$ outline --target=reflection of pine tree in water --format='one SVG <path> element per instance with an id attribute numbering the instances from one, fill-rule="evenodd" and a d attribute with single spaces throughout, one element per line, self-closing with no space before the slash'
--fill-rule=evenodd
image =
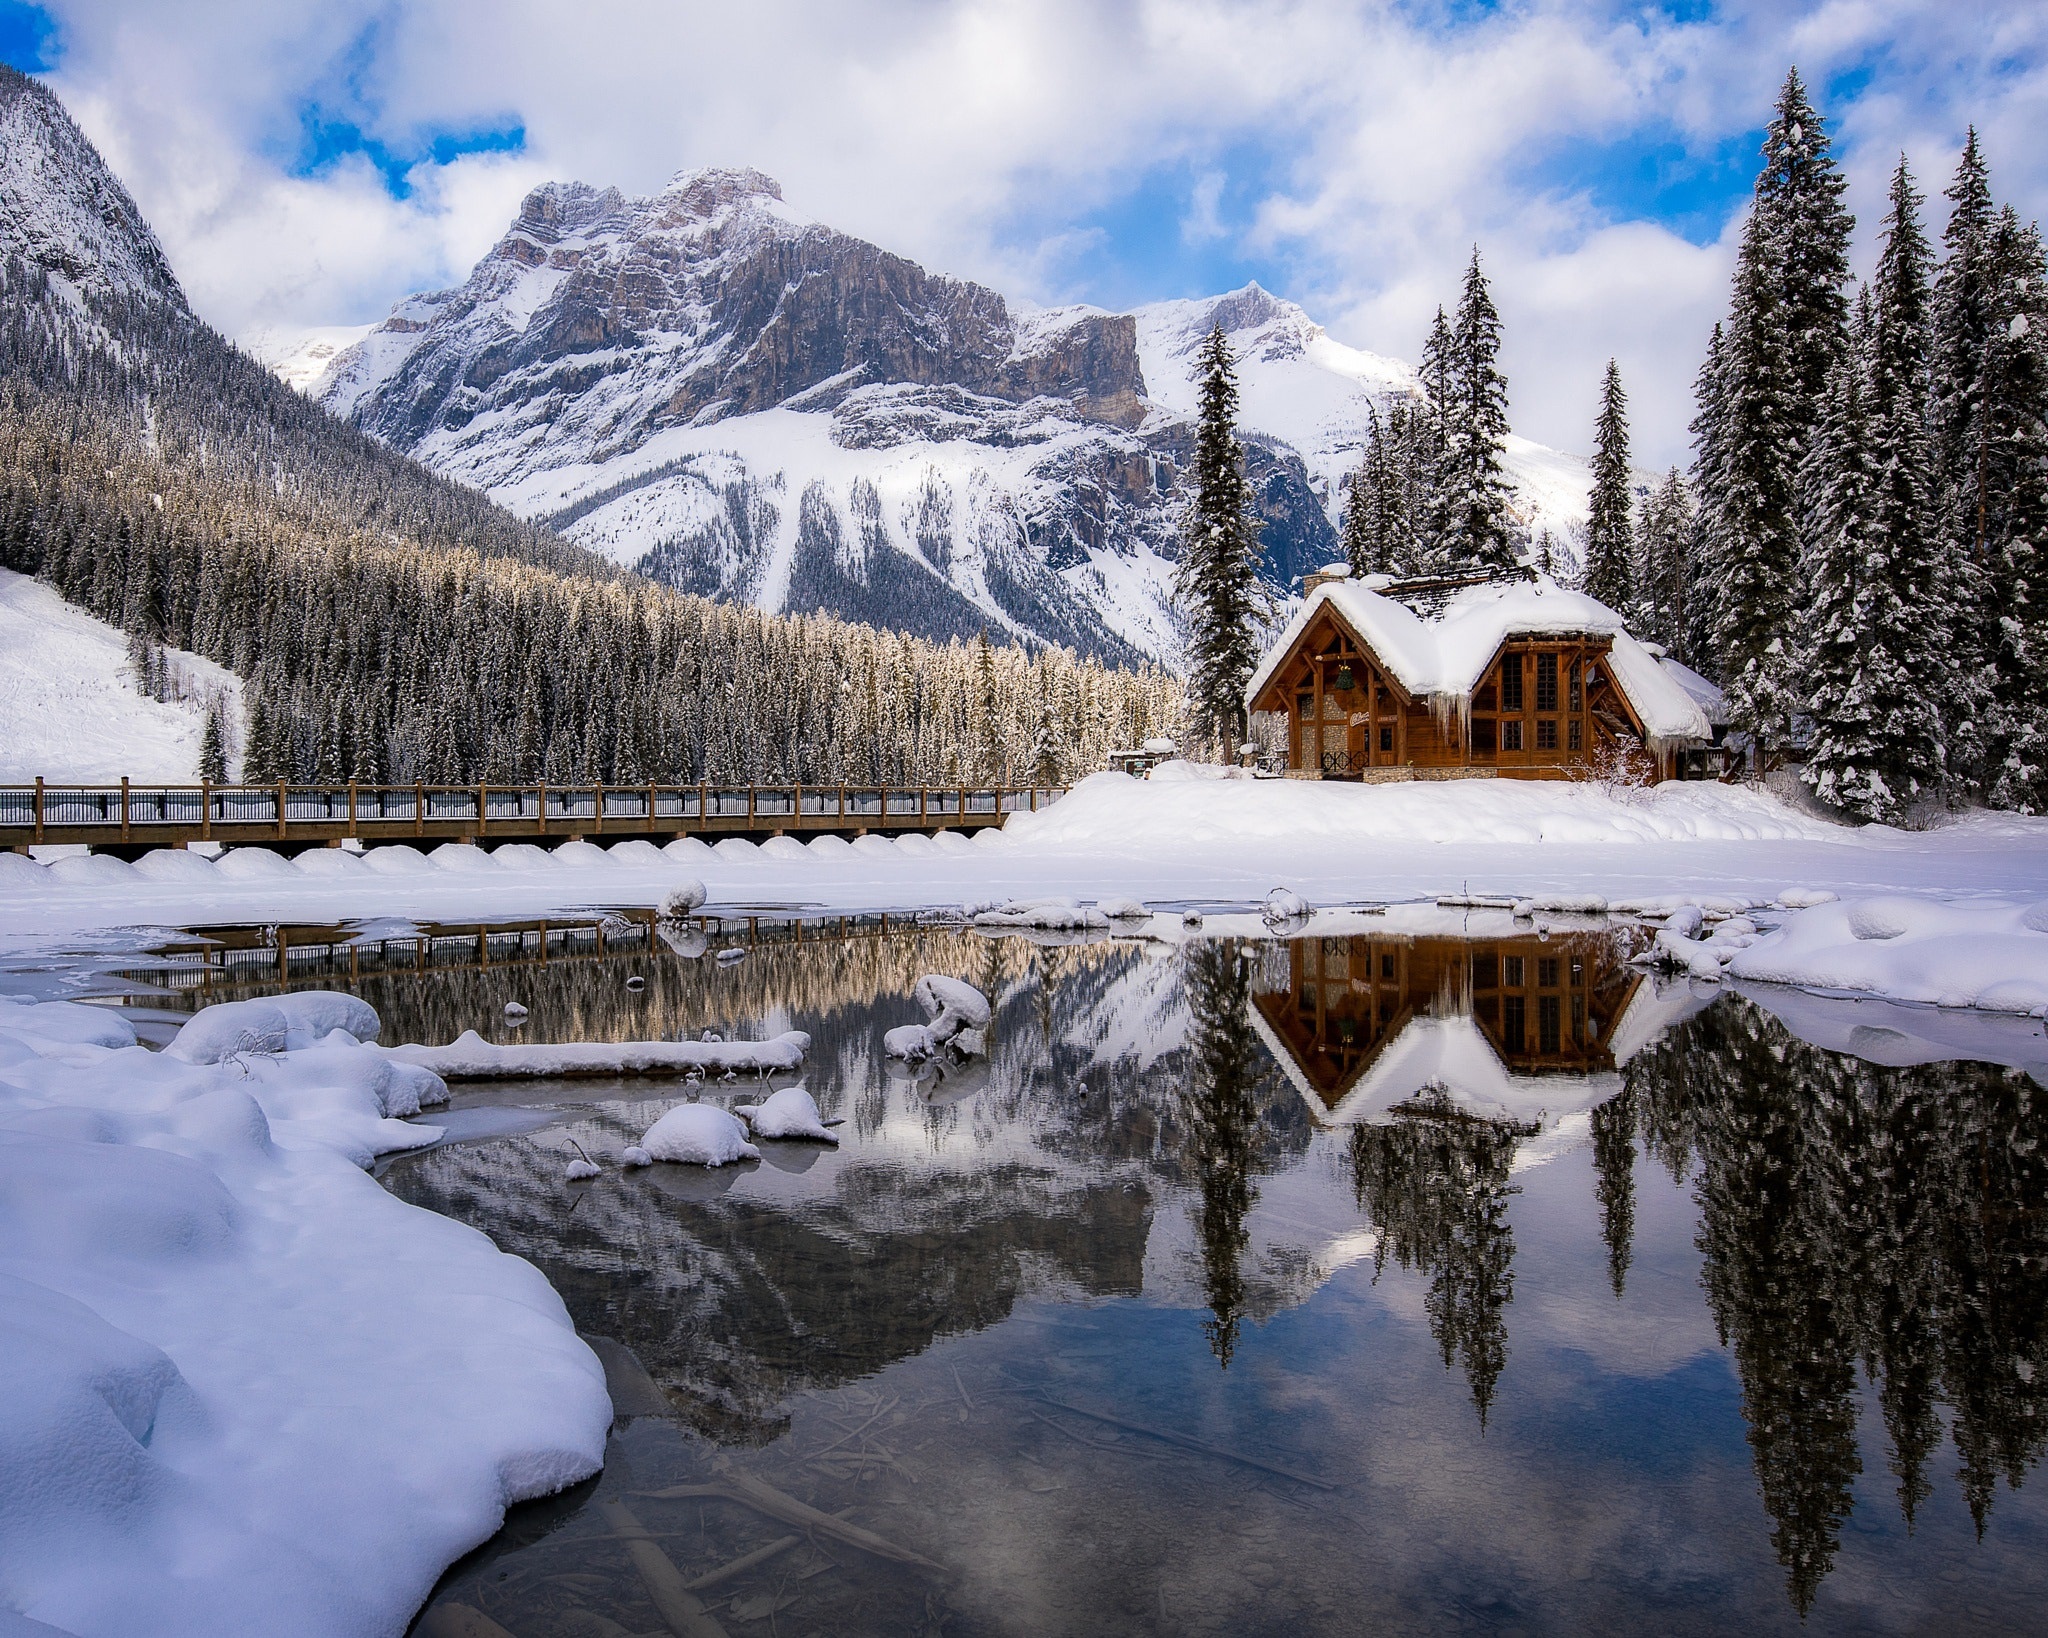
<path id="1" fill-rule="evenodd" d="M 1405 1116 L 1385 1124 L 1354 1127 L 1351 1154 L 1356 1198 L 1379 1232 L 1376 1265 L 1382 1269 L 1389 1251 L 1402 1268 L 1426 1273 L 1432 1282 L 1425 1306 L 1447 1368 L 1462 1361 L 1483 1429 L 1507 1354 L 1505 1309 L 1512 1298 L 1513 1232 L 1507 1220 L 1508 1200 L 1517 1192 L 1507 1181 L 1517 1143 L 1531 1128 L 1464 1117 Z"/>
<path id="2" fill-rule="evenodd" d="M 1830 1569 L 1861 1465 L 1856 1438 L 1856 1362 L 1877 1389 L 1900 1506 L 1909 1525 L 1934 1486 L 1928 1475 L 1942 1436 L 1938 1405 L 1948 1403 L 1964 1494 L 1981 1529 L 2000 1476 L 2016 1488 L 2048 1445 L 2048 1178 L 2041 1093 L 2018 1071 L 1966 1063 L 1891 1069 L 1804 1045 L 1759 1008 L 1729 1000 L 1680 1028 L 1627 1066 L 1642 1131 L 1674 1171 L 1695 1163 L 1708 1299 L 1739 1371 L 1759 1483 L 1794 1606 L 1805 1612 Z"/>
<path id="3" fill-rule="evenodd" d="M 1632 1259 L 1636 1109 L 1633 1096 L 1625 1090 L 1591 1112 L 1592 1141 L 1603 1237 L 1608 1249 L 1610 1283 L 1617 1301 L 1623 1297 L 1627 1271 Z"/>
<path id="4" fill-rule="evenodd" d="M 1258 1087 L 1269 1064 L 1248 1022 L 1252 979 L 1251 962 L 1238 941 L 1203 941 L 1192 946 L 1186 955 L 1185 990 L 1189 1009 L 1187 1121 L 1200 1196 L 1197 1224 L 1212 1319 L 1204 1325 L 1213 1350 L 1226 1370 L 1233 1354 L 1245 1304 L 1242 1256 L 1250 1240 L 1245 1221 L 1257 1196 L 1251 1180 L 1260 1151 Z"/>

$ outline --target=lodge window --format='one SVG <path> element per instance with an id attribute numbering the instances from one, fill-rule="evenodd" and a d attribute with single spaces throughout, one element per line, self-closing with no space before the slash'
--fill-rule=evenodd
<path id="1" fill-rule="evenodd" d="M 1380 974 L 1383 979 L 1392 980 L 1395 976 L 1395 960 L 1392 952 L 1383 952 L 1380 961 Z"/>
<path id="2" fill-rule="evenodd" d="M 1502 986 L 1509 989 L 1520 989 L 1524 983 L 1524 958 L 1517 956 L 1502 956 L 1500 965 Z"/>
<path id="3" fill-rule="evenodd" d="M 1477 689 L 1472 704 L 1477 711 L 1492 711 L 1497 709 L 1496 688 L 1490 684 Z"/>
<path id="4" fill-rule="evenodd" d="M 1501 666 L 1500 701 L 1502 711 L 1517 712 L 1523 709 L 1524 699 L 1522 657 L 1518 654 L 1511 654 L 1504 657 Z"/>
<path id="5" fill-rule="evenodd" d="M 1538 983 L 1540 988 L 1557 988 L 1560 982 L 1560 963 L 1558 958 L 1546 957 L 1538 959 Z"/>
<path id="6" fill-rule="evenodd" d="M 1519 1054 L 1524 1051 L 1525 1035 L 1525 999 L 1519 995 L 1507 995 L 1502 998 L 1502 1034 L 1505 1051 L 1509 1054 Z"/>
<path id="7" fill-rule="evenodd" d="M 1584 1047 L 1586 1039 L 1587 1011 L 1585 997 L 1576 993 L 1572 998 L 1572 1039 L 1575 1046 Z"/>
<path id="8" fill-rule="evenodd" d="M 1541 711 L 1555 711 L 1558 707 L 1558 656 L 1553 653 L 1541 653 L 1537 657 L 1536 692 L 1536 710 Z"/>
<path id="9" fill-rule="evenodd" d="M 1302 692 L 1297 694 L 1297 715 L 1304 718 L 1311 717 L 1314 713 L 1314 696 L 1312 692 Z"/>
<path id="10" fill-rule="evenodd" d="M 1577 752 L 1582 750 L 1582 722 L 1575 718 L 1568 724 L 1568 746 L 1571 751 Z"/>
<path id="11" fill-rule="evenodd" d="M 1539 719 L 1536 725 L 1536 738 L 1537 748 L 1543 750 L 1556 750 L 1558 743 L 1557 722 L 1554 718 Z"/>
<path id="12" fill-rule="evenodd" d="M 1548 1054 L 1558 1053 L 1561 1045 L 1561 998 L 1555 995 L 1545 995 L 1538 998 L 1538 1052 Z"/>
<path id="13" fill-rule="evenodd" d="M 1473 989 L 1492 989 L 1498 987 L 1499 960 L 1496 952 L 1474 952 L 1471 959 Z"/>
<path id="14" fill-rule="evenodd" d="M 1569 671 L 1569 710 L 1576 712 L 1581 709 L 1582 696 L 1580 667 L 1575 663 Z"/>
<path id="15" fill-rule="evenodd" d="M 1476 753 L 1492 754 L 1495 749 L 1495 724 L 1492 719 L 1482 718 L 1475 718 L 1470 725 L 1471 735 L 1471 748 Z"/>
<path id="16" fill-rule="evenodd" d="M 1500 748 L 1504 751 L 1521 751 L 1523 747 L 1523 724 L 1518 720 L 1507 720 L 1500 723 Z"/>
<path id="17" fill-rule="evenodd" d="M 1384 752 L 1391 752 L 1394 748 L 1394 730 L 1391 725 L 1381 726 L 1379 733 L 1379 747 Z"/>

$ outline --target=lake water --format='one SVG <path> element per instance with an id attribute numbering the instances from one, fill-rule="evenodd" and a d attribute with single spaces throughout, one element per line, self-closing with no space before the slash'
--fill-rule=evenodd
<path id="1" fill-rule="evenodd" d="M 1355 918 L 1333 937 L 1038 944 L 899 922 L 722 924 L 667 943 L 639 919 L 598 927 L 263 932 L 139 975 L 131 987 L 197 1001 L 310 982 L 356 989 L 381 1010 L 387 1039 L 606 1039 L 811 1031 L 807 1085 L 843 1143 L 764 1145 L 764 1160 L 721 1170 L 617 1167 L 616 1154 L 680 1097 L 746 1102 L 756 1083 L 567 1082 L 458 1087 L 448 1143 L 382 1165 L 394 1194 L 472 1224 L 543 1269 L 606 1364 L 619 1410 L 601 1479 L 530 1508 L 445 1578 L 417 1631 L 575 1637 L 657 1633 L 2040 1632 L 2048 1623 L 2048 1527 L 2035 1471 L 2048 1429 L 2048 1096 L 2022 1067 L 1940 1059 L 1899 1008 L 1663 986 L 1630 965 L 1632 929 L 1443 916 L 1421 927 Z M 914 1080 L 882 1058 L 883 1030 L 920 1019 L 911 987 L 927 971 L 968 979 L 996 1001 L 987 1058 Z M 1992 1055 L 2043 1074 L 2039 1024 L 2017 1023 Z M 563 1181 L 578 1145 L 607 1164 L 595 1182 Z"/>

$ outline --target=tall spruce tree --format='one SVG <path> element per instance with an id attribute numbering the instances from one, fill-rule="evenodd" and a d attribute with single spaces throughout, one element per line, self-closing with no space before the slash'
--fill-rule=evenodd
<path id="1" fill-rule="evenodd" d="M 1715 493 L 1710 571 L 1717 585 L 1712 636 L 1732 723 L 1750 735 L 1761 763 L 1786 742 L 1797 701 L 1791 633 L 1798 596 L 1795 455 L 1801 440 L 1794 399 L 1787 389 L 1791 376 L 1790 341 L 1782 304 L 1778 249 L 1761 209 L 1751 212 L 1738 255 L 1734 298 L 1715 383 L 1712 423 L 1716 460 L 1705 485 Z"/>
<path id="2" fill-rule="evenodd" d="M 1202 345 L 1202 382 L 1194 470 L 1194 491 L 1184 517 L 1181 561 L 1175 579 L 1175 593 L 1189 620 L 1188 710 L 1197 735 L 1228 761 L 1244 724 L 1244 689 L 1260 651 L 1259 623 L 1269 604 L 1257 575 L 1260 527 L 1235 430 L 1238 396 L 1233 357 L 1220 322 Z"/>
<path id="3" fill-rule="evenodd" d="M 1639 606 L 1645 634 L 1683 662 L 1691 664 L 1689 620 L 1693 591 L 1693 557 L 1698 530 L 1693 498 L 1683 477 L 1675 466 L 1644 503 L 1638 537 Z"/>
<path id="4" fill-rule="evenodd" d="M 1868 659 L 1876 709 L 1882 714 L 1878 776 L 1897 805 L 1940 791 L 1945 780 L 1948 725 L 1971 710 L 1967 671 L 1953 662 L 1953 645 L 1960 625 L 1961 574 L 1939 528 L 1927 427 L 1931 253 L 1919 219 L 1919 201 L 1903 156 L 1892 180 L 1883 247 L 1873 281 L 1873 318 L 1867 343 L 1872 444 L 1876 463 L 1870 578 L 1883 577 L 1895 614 L 1872 628 L 1871 639 L 1882 647 Z"/>
<path id="5" fill-rule="evenodd" d="M 1449 351 L 1447 397 L 1441 408 L 1441 443 L 1436 464 L 1443 533 L 1437 542 L 1441 568 L 1511 568 L 1516 565 L 1520 545 L 1510 509 L 1511 490 L 1503 466 L 1503 444 L 1508 431 L 1506 379 L 1498 367 L 1502 325 L 1475 247 L 1466 275 Z"/>
<path id="6" fill-rule="evenodd" d="M 1810 498 L 1804 533 L 1803 577 L 1810 591 L 1799 649 L 1812 735 L 1803 776 L 1821 800 L 1865 819 L 1894 818 L 1898 801 L 1884 775 L 1884 742 L 1889 726 L 1889 704 L 1901 684 L 1885 630 L 1904 618 L 1883 559 L 1877 520 L 1880 473 L 1868 372 L 1869 306 L 1864 300 L 1857 344 L 1837 362 L 1817 434 L 1809 448 L 1802 486 Z"/>
<path id="7" fill-rule="evenodd" d="M 1764 163 L 1754 188 L 1755 205 L 1776 245 L 1780 322 L 1784 325 L 1788 384 L 1797 426 L 1804 431 L 1827 388 L 1848 315 L 1849 243 L 1855 221 L 1842 202 L 1847 184 L 1835 160 L 1825 122 L 1809 100 L 1797 68 L 1789 69 L 1762 146 Z"/>
<path id="8" fill-rule="evenodd" d="M 1639 592 L 1625 395 L 1616 361 L 1608 360 L 1595 436 L 1589 518 L 1587 524 L 1584 591 L 1633 622 L 1639 620 Z"/>

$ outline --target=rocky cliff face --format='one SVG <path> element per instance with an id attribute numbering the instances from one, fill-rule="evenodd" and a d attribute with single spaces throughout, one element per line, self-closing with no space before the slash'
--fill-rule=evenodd
<path id="1" fill-rule="evenodd" d="M 0 251 L 93 297 L 127 297 L 187 311 L 185 299 L 159 243 L 134 203 L 50 90 L 12 68 L 0 64 Z"/>
<path id="2" fill-rule="evenodd" d="M 1266 576 L 1281 589 L 1334 552 L 1339 475 L 1355 461 L 1369 400 L 1409 388 L 1407 367 L 1332 344 L 1301 310 L 1257 288 L 1118 315 L 1086 307 L 1020 312 L 989 288 L 946 277 L 789 211 L 774 181 L 752 171 L 687 172 L 647 199 L 570 183 L 535 189 L 507 233 L 460 289 L 412 298 L 331 365 L 312 389 L 323 402 L 387 442 L 631 567 L 687 589 L 801 613 L 815 609 L 940 637 L 989 632 L 1059 643 L 1110 659 L 1177 658 L 1182 630 L 1170 596 L 1182 473 L 1192 447 L 1195 349 L 1212 323 L 1223 322 L 1244 357 L 1246 451 L 1265 520 Z"/>

